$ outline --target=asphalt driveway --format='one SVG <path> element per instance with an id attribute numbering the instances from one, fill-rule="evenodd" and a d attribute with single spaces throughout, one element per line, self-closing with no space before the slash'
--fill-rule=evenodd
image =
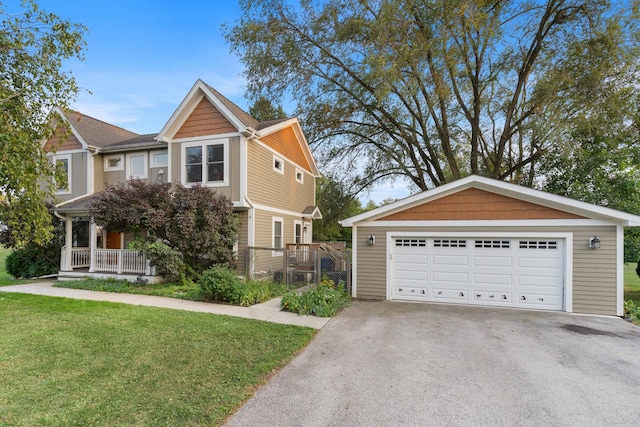
<path id="1" fill-rule="evenodd" d="M 640 419 L 640 328 L 617 318 L 611 318 L 463 306 L 385 302 L 356 302 L 324 327 L 310 345 L 263 388 L 227 423 L 231 426 L 511 426 L 636 426 Z"/>

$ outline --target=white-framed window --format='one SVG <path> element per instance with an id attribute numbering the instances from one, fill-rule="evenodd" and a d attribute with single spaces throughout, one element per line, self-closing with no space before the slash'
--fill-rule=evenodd
<path id="1" fill-rule="evenodd" d="M 299 244 L 304 243 L 303 238 L 303 223 L 300 221 L 294 221 L 294 243 Z"/>
<path id="2" fill-rule="evenodd" d="M 275 155 L 273 157 L 273 170 L 281 174 L 284 174 L 284 163 L 283 159 Z"/>
<path id="3" fill-rule="evenodd" d="M 184 185 L 195 184 L 201 184 L 207 186 L 224 186 L 228 185 L 229 144 L 227 139 L 195 142 L 182 144 L 182 181 Z"/>
<path id="4" fill-rule="evenodd" d="M 144 179 L 148 178 L 147 152 L 143 153 L 132 153 L 126 155 L 126 175 L 127 179 Z"/>
<path id="5" fill-rule="evenodd" d="M 284 246 L 283 226 L 284 222 L 283 218 L 276 217 L 272 217 L 272 248 L 283 248 Z M 283 251 L 272 251 L 272 256 L 283 256 Z"/>
<path id="6" fill-rule="evenodd" d="M 55 181 L 56 194 L 71 194 L 72 192 L 71 184 L 72 180 L 72 154 L 64 154 L 62 155 L 56 155 L 52 156 L 54 164 L 58 167 L 62 168 L 66 173 L 66 178 L 61 182 Z"/>
<path id="7" fill-rule="evenodd" d="M 166 151 L 160 151 L 156 152 L 153 152 L 149 155 L 151 156 L 150 167 L 153 168 L 165 167 L 168 166 L 168 152 Z"/>
<path id="8" fill-rule="evenodd" d="M 301 169 L 297 168 L 295 170 L 295 178 L 297 182 L 303 184 L 304 182 L 304 173 Z"/>
<path id="9" fill-rule="evenodd" d="M 108 155 L 104 157 L 104 171 L 119 171 L 124 170 L 124 154 L 115 154 L 113 155 Z"/>

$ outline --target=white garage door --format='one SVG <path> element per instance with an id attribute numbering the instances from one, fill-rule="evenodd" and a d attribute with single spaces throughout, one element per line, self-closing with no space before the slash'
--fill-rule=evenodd
<path id="1" fill-rule="evenodd" d="M 392 299 L 422 301 L 434 301 L 556 310 L 563 310 L 564 256 L 564 239 L 509 238 L 505 239 L 479 238 L 443 238 L 397 237 L 392 240 Z"/>

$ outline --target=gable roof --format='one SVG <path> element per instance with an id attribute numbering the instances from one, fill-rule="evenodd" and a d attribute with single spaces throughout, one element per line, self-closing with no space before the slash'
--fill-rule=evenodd
<path id="1" fill-rule="evenodd" d="M 603 220 L 625 226 L 640 226 L 640 216 L 634 215 L 608 208 L 574 200 L 569 198 L 498 180 L 473 175 L 417 194 L 376 209 L 340 221 L 341 226 L 350 227 L 362 221 L 372 221 L 379 220 L 392 215 L 439 199 L 472 188 L 481 190 L 556 210 L 566 212 L 580 217 Z"/>
<path id="2" fill-rule="evenodd" d="M 129 139 L 140 136 L 138 134 L 83 114 L 79 112 L 70 110 L 64 111 L 56 107 L 56 111 L 64 121 L 70 125 L 74 134 L 84 146 L 89 146 L 101 148 L 120 143 Z"/>

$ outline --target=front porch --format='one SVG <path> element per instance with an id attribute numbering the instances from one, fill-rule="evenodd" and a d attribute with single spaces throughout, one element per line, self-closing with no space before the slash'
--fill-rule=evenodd
<path id="1" fill-rule="evenodd" d="M 60 270 L 58 275 L 59 279 L 73 280 L 87 277 L 98 278 L 114 278 L 132 281 L 143 281 L 147 283 L 156 283 L 161 281 L 161 277 L 157 276 L 155 268 L 143 254 L 125 249 L 105 249 L 85 247 L 71 247 L 69 251 L 65 245 L 61 251 L 61 263 Z"/>

